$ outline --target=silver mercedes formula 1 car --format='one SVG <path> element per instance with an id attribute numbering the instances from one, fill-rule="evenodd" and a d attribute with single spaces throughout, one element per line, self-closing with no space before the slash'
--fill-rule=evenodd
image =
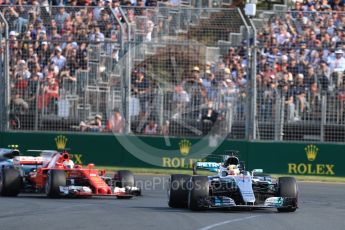
<path id="1" fill-rule="evenodd" d="M 193 176 L 181 174 L 174 174 L 170 177 L 168 189 L 168 203 L 171 208 L 188 208 L 194 211 L 199 211 L 214 208 L 247 209 L 252 210 L 252 209 L 275 208 L 280 212 L 294 212 L 298 207 L 298 186 L 294 177 L 280 177 L 275 181 L 269 174 L 264 174 L 262 169 L 255 169 L 250 172 L 245 170 L 245 165 L 236 156 L 237 152 L 231 151 L 231 155 L 222 156 L 222 162 L 195 162 L 193 169 Z M 197 175 L 197 169 L 202 169 L 217 173 L 216 175 L 210 176 Z"/>

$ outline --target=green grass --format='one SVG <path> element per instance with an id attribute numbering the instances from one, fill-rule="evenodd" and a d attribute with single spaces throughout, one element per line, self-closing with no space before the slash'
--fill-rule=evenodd
<path id="1" fill-rule="evenodd" d="M 273 177 L 288 176 L 293 176 L 295 177 L 297 181 L 301 181 L 318 182 L 324 182 L 341 183 L 345 183 L 345 177 L 341 177 L 323 176 L 314 176 L 294 175 L 290 175 L 276 174 L 272 174 Z"/>
<path id="2" fill-rule="evenodd" d="M 108 171 L 127 170 L 129 170 L 137 174 L 161 175 L 180 174 L 187 174 L 192 175 L 192 170 L 190 169 L 174 169 L 166 168 L 168 169 L 152 168 L 148 168 L 126 167 L 117 167 L 103 166 L 99 166 L 96 168 L 104 169 Z M 341 177 L 321 176 L 313 176 L 295 175 L 277 174 L 273 174 L 271 175 L 275 178 L 282 176 L 293 176 L 299 181 L 321 182 L 322 182 L 345 183 L 345 177 Z M 200 174 L 205 175 L 212 175 L 212 173 L 201 171 Z"/>

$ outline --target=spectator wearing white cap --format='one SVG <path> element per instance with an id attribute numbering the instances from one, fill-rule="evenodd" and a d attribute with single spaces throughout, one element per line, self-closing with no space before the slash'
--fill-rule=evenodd
<path id="1" fill-rule="evenodd" d="M 17 36 L 17 32 L 13 30 L 14 31 L 10 31 L 9 36 L 13 38 Z"/>
<path id="2" fill-rule="evenodd" d="M 288 61 L 288 56 L 286 55 L 282 55 L 279 61 L 275 64 L 275 68 L 277 72 L 281 72 L 285 70 L 287 70 L 288 64 L 289 66 Z"/>
<path id="3" fill-rule="evenodd" d="M 61 69 L 62 70 L 66 63 L 66 59 L 62 54 L 62 49 L 58 46 L 56 47 L 55 48 L 54 55 L 51 60 L 51 62 L 57 66 L 60 72 Z"/>
<path id="4" fill-rule="evenodd" d="M 335 51 L 335 57 L 330 57 L 329 62 L 330 71 L 333 72 L 344 72 L 345 70 L 345 57 L 344 59 L 343 54 L 344 52 L 340 49 L 339 49 Z"/>
<path id="5" fill-rule="evenodd" d="M 20 75 L 24 80 L 28 80 L 30 78 L 31 74 L 29 70 L 28 71 L 28 67 L 27 64 L 25 60 L 19 60 L 16 66 L 15 72 L 15 76 Z"/>
<path id="6" fill-rule="evenodd" d="M 48 39 L 46 32 L 46 30 L 40 30 L 38 34 L 37 35 L 37 40 L 42 41 L 47 41 Z"/>

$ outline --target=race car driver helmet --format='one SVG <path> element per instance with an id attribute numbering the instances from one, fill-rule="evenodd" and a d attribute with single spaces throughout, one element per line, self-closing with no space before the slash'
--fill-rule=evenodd
<path id="1" fill-rule="evenodd" d="M 74 162 L 70 159 L 68 159 L 64 161 L 63 164 L 65 168 L 70 169 L 74 168 Z"/>
<path id="2" fill-rule="evenodd" d="M 229 156 L 225 159 L 224 164 L 224 166 L 227 167 L 230 165 L 238 165 L 239 163 L 239 159 L 235 156 Z"/>
<path id="3" fill-rule="evenodd" d="M 230 165 L 227 167 L 228 173 L 228 175 L 239 175 L 240 173 L 240 169 L 239 171 L 238 165 Z"/>

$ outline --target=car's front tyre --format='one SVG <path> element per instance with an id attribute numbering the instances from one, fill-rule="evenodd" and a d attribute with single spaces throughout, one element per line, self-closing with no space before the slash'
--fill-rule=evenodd
<path id="1" fill-rule="evenodd" d="M 201 211 L 206 209 L 207 208 L 205 202 L 208 202 L 207 201 L 209 194 L 209 181 L 207 176 L 192 176 L 190 182 L 189 187 L 188 204 L 188 208 L 193 211 Z"/>
<path id="2" fill-rule="evenodd" d="M 169 207 L 176 208 L 187 208 L 188 206 L 188 188 L 187 186 L 189 182 L 191 177 L 190 175 L 178 174 L 172 174 L 169 181 L 168 189 L 167 194 L 168 192 L 168 203 Z"/>
<path id="3" fill-rule="evenodd" d="M 292 200 L 291 205 L 290 203 L 287 207 L 279 208 L 278 209 L 279 212 L 295 212 L 298 206 L 298 188 L 296 180 L 294 177 L 281 177 L 279 178 L 278 179 L 278 192 L 277 196 L 290 199 Z"/>
<path id="4" fill-rule="evenodd" d="M 66 174 L 64 170 L 49 170 L 47 175 L 46 182 L 46 195 L 51 198 L 57 198 L 61 196 L 60 187 L 61 186 L 66 186 Z"/>

